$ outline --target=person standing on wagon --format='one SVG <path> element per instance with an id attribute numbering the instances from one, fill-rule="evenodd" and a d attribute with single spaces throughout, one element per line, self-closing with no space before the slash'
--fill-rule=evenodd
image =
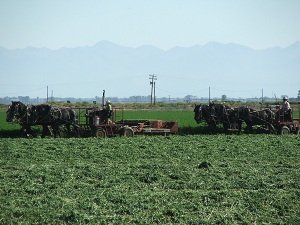
<path id="1" fill-rule="evenodd" d="M 281 108 L 281 113 L 285 116 L 283 117 L 287 116 L 287 119 L 290 120 L 292 119 L 291 113 L 291 109 L 290 104 L 288 101 L 288 97 L 286 96 L 283 97 L 283 102 Z"/>

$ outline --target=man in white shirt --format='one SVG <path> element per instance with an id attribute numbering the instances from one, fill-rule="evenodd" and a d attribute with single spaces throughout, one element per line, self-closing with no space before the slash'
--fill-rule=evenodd
<path id="1" fill-rule="evenodd" d="M 112 116 L 112 106 L 110 101 L 108 100 L 107 100 L 105 105 L 104 108 L 106 113 L 104 114 L 106 114 L 105 117 L 106 117 L 105 119 L 106 123 L 110 123 L 112 121 L 110 120 Z"/>
<path id="2" fill-rule="evenodd" d="M 290 104 L 288 101 L 288 97 L 286 96 L 283 97 L 283 102 L 281 108 L 281 114 L 283 114 L 285 122 L 286 121 L 290 121 L 292 120 L 292 116 Z"/>
<path id="3" fill-rule="evenodd" d="M 283 103 L 281 108 L 282 110 L 282 112 L 286 113 L 287 112 L 291 109 L 290 105 L 288 101 L 288 97 L 284 96 L 283 99 Z"/>

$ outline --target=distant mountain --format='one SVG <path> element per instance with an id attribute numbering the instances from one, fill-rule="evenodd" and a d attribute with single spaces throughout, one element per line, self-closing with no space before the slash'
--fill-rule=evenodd
<path id="1" fill-rule="evenodd" d="M 150 91 L 148 74 L 156 74 L 158 78 L 157 83 L 157 96 L 182 96 L 188 94 L 196 95 L 200 97 L 206 94 L 208 86 L 212 87 L 212 94 L 218 96 L 222 94 L 233 97 L 251 97 L 260 96 L 260 89 L 264 88 L 265 94 L 269 96 L 275 94 L 280 95 L 285 94 L 296 96 L 300 87 L 300 41 L 285 48 L 276 47 L 262 50 L 256 50 L 236 44 L 224 44 L 212 42 L 202 46 L 198 45 L 190 47 L 177 47 L 167 50 L 162 50 L 153 46 L 142 46 L 137 48 L 125 47 L 106 41 L 102 41 L 91 47 L 63 48 L 56 50 L 52 50 L 45 48 L 30 48 L 11 50 L 0 47 L 0 72 L 1 84 L 0 96 L 8 95 L 12 92 L 17 93 L 20 89 L 20 95 L 28 95 L 34 97 L 39 94 L 35 90 L 49 85 L 50 90 L 54 91 L 54 96 L 65 97 L 69 96 L 80 97 L 92 97 L 100 94 L 105 88 L 110 96 L 118 96 L 147 95 Z M 38 90 L 44 94 L 44 90 Z"/>

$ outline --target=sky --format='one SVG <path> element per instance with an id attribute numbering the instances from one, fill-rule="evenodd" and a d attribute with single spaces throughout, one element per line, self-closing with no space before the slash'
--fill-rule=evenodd
<path id="1" fill-rule="evenodd" d="M 264 49 L 272 47 L 286 47 L 300 40 L 300 0 L 142 0 L 28 0 L 0 0 L 0 47 L 15 49 L 30 47 L 57 49 L 67 47 L 92 46 L 101 41 L 106 40 L 123 46 L 134 47 L 145 45 L 152 45 L 167 50 L 177 46 L 187 47 L 197 45 L 204 45 L 209 42 L 234 43 L 257 49 Z M 152 71 L 145 71 L 146 75 Z"/>
<path id="2" fill-rule="evenodd" d="M 132 47 L 144 45 L 153 45 L 163 49 L 167 49 L 177 46 L 190 46 L 214 41 L 224 43 L 235 43 L 258 49 L 262 49 L 277 46 L 285 47 L 300 40 L 300 0 L 146 0 L 142 1 L 137 0 L 25 0 L 0 0 L 0 46 L 12 49 L 29 47 L 43 47 L 54 49 L 66 47 L 90 46 L 100 41 L 105 40 L 121 45 Z"/>

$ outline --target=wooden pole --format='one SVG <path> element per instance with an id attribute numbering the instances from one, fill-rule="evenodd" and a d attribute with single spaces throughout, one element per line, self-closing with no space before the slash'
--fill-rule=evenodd
<path id="1" fill-rule="evenodd" d="M 102 107 L 104 107 L 105 101 L 105 90 L 103 90 L 102 99 Z"/>

